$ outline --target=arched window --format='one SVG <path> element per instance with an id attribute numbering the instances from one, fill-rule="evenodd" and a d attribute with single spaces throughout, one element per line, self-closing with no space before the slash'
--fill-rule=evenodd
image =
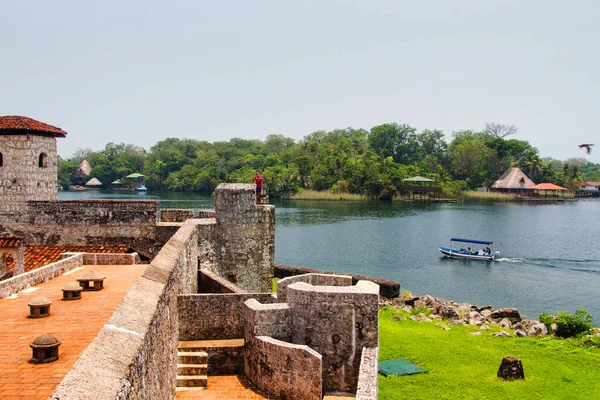
<path id="1" fill-rule="evenodd" d="M 47 168 L 47 156 L 45 153 L 41 153 L 39 156 L 39 161 L 38 166 L 41 168 Z"/>
<path id="2" fill-rule="evenodd" d="M 0 167 L 4 166 L 3 165 L 3 155 L 0 151 Z"/>

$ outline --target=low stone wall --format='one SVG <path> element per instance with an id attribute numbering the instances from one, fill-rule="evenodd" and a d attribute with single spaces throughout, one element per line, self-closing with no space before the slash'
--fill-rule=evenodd
<path id="1" fill-rule="evenodd" d="M 197 220 L 188 220 L 165 245 L 125 297 L 109 320 L 53 393 L 53 399 L 171 399 L 175 397 L 176 377 L 176 354 L 178 339 L 178 320 L 177 293 L 190 293 L 197 290 L 197 257 L 198 241 Z"/>
<path id="2" fill-rule="evenodd" d="M 194 219 L 215 218 L 216 214 L 214 210 L 205 210 L 183 209 L 160 209 L 160 222 L 183 222 L 188 219 Z"/>
<path id="3" fill-rule="evenodd" d="M 262 303 L 271 303 L 276 302 L 276 298 L 269 294 L 246 293 L 248 294 L 182 294 L 177 297 L 179 321 L 179 340 L 206 340 L 235 339 L 244 337 L 244 324 L 243 317 L 244 301 L 251 299 L 255 299 Z"/>
<path id="4" fill-rule="evenodd" d="M 35 285 L 41 282 L 47 281 L 55 277 L 71 270 L 83 264 L 83 253 L 73 253 L 69 256 L 59 261 L 37 269 L 15 276 L 6 280 L 0 281 L 0 298 L 4 298 L 9 296 L 22 290 Z"/>
<path id="5" fill-rule="evenodd" d="M 155 247 L 156 241 L 157 201 L 139 201 L 88 200 L 84 201 L 27 201 L 27 212 L 20 214 L 10 214 L 0 215 L 0 231 L 8 231 L 25 237 L 26 243 L 50 244 L 64 244 L 125 243 L 145 256 L 152 257 L 156 254 Z"/>
<path id="6" fill-rule="evenodd" d="M 378 400 L 378 347 L 364 347 L 362 351 L 357 391 L 356 394 L 356 399 L 361 400 Z"/>
<path id="7" fill-rule="evenodd" d="M 83 265 L 126 265 L 141 264 L 140 254 L 136 253 L 118 254 L 114 253 L 83 253 Z"/>
<path id="8" fill-rule="evenodd" d="M 257 336 L 247 350 L 245 354 L 244 367 L 247 378 L 258 387 L 277 398 L 286 399 L 295 399 L 318 400 L 322 399 L 322 356 L 307 346 L 288 343 L 266 336 Z"/>
<path id="9" fill-rule="evenodd" d="M 203 294 L 212 293 L 210 294 L 223 293 L 247 293 L 236 285 L 226 280 L 207 270 L 200 270 L 198 273 L 198 292 Z"/>
<path id="10" fill-rule="evenodd" d="M 381 279 L 352 274 L 342 274 L 344 275 L 352 277 L 352 284 L 354 285 L 361 280 L 370 281 L 379 285 L 380 290 L 379 295 L 388 298 L 395 298 L 400 296 L 400 283 L 388 280 Z M 274 264 L 274 277 L 279 278 L 314 273 L 320 274 L 341 275 L 341 274 L 333 272 L 311 269 L 311 268 L 292 266 L 287 266 L 279 264 Z"/>
<path id="11" fill-rule="evenodd" d="M 282 279 L 277 282 L 277 295 L 278 301 L 287 302 L 287 287 L 292 284 L 298 282 L 303 282 L 319 286 L 352 286 L 352 277 L 343 275 L 333 275 L 310 273 L 308 274 L 292 276 Z"/>

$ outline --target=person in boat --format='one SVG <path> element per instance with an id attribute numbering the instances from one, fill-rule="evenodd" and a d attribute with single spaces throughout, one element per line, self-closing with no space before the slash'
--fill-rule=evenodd
<path id="1" fill-rule="evenodd" d="M 467 249 L 467 254 L 471 254 L 472 252 L 472 250 L 469 246 Z"/>
<path id="2" fill-rule="evenodd" d="M 489 255 L 491 254 L 491 250 L 489 246 L 486 246 L 485 251 L 484 249 L 484 253 L 485 255 Z"/>

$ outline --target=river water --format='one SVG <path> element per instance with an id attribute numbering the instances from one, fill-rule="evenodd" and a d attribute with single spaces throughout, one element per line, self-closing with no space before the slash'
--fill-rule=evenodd
<path id="1" fill-rule="evenodd" d="M 516 307 L 525 317 L 534 318 L 544 311 L 554 314 L 561 309 L 570 312 L 583 307 L 594 315 L 596 324 L 600 323 L 600 249 L 598 231 L 600 227 L 600 200 L 580 200 L 574 202 L 547 204 L 519 204 L 513 203 L 491 204 L 423 204 L 372 202 L 276 201 L 276 263 L 372 276 L 399 281 L 403 290 L 409 290 L 418 295 L 429 294 L 440 298 L 472 303 L 480 306 L 490 304 L 495 308 Z M 192 194 L 142 195 L 88 191 L 88 192 L 59 192 L 59 199 L 106 198 L 159 199 L 161 208 L 213 208 L 211 199 Z M 448 246 L 451 236 L 494 241 L 495 250 L 500 250 L 499 262 L 454 260 L 441 257 L 438 246 Z"/>

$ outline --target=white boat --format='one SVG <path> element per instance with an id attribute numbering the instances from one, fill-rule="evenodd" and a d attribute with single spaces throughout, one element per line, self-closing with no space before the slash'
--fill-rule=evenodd
<path id="1" fill-rule="evenodd" d="M 136 190 L 142 192 L 146 192 L 148 190 L 146 186 L 144 185 L 142 185 L 138 187 L 137 186 Z"/>
<path id="2" fill-rule="evenodd" d="M 475 260 L 494 261 L 499 254 L 499 252 L 493 250 L 493 242 L 473 239 L 451 238 L 451 246 L 453 246 L 453 242 L 468 243 L 469 245 L 457 248 L 440 246 L 439 249 L 443 255 L 450 258 Z M 484 248 L 476 249 L 477 245 L 484 245 Z"/>

